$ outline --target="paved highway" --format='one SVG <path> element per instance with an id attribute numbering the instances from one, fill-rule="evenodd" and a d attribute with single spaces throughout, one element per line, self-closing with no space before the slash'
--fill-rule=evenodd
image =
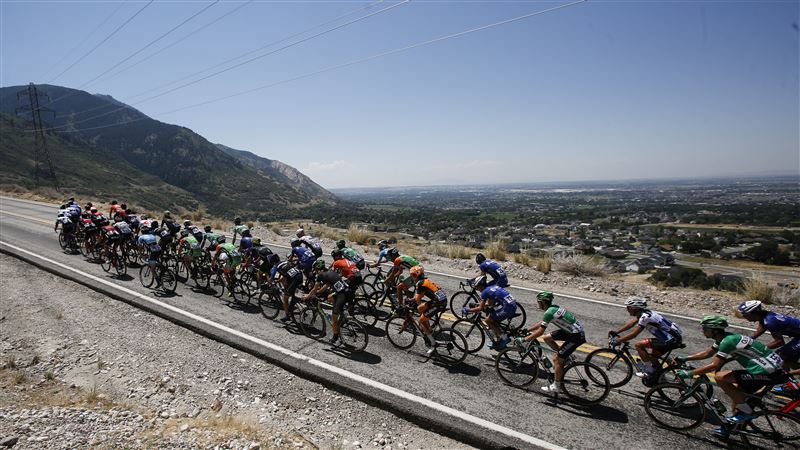
<path id="1" fill-rule="evenodd" d="M 408 351 L 397 351 L 382 335 L 382 329 L 373 331 L 366 354 L 350 355 L 333 351 L 327 344 L 289 333 L 280 322 L 265 320 L 256 307 L 239 308 L 206 294 L 195 292 L 187 286 L 179 285 L 176 296 L 160 299 L 177 308 L 211 320 L 263 340 L 359 375 L 556 445 L 569 448 L 715 448 L 720 446 L 710 435 L 711 423 L 686 434 L 675 433 L 655 427 L 643 411 L 642 400 L 645 389 L 637 379 L 622 389 L 613 391 L 603 404 L 590 409 L 582 409 L 563 403 L 553 403 L 549 397 L 538 392 L 543 382 L 534 384 L 529 392 L 505 386 L 496 374 L 488 351 L 470 357 L 458 368 L 445 368 L 425 359 L 423 346 L 419 344 Z M 16 246 L 148 296 L 154 293 L 142 287 L 136 278 L 119 280 L 102 271 L 99 265 L 88 262 L 79 255 L 66 255 L 59 248 L 53 228 L 56 206 L 2 198 L 0 202 L 0 241 Z M 590 350 L 593 345 L 603 345 L 608 330 L 617 327 L 629 318 L 624 309 L 615 306 L 559 296 L 556 302 L 574 312 L 585 325 L 589 344 L 582 351 Z M 678 319 L 686 334 L 687 351 L 698 351 L 710 344 L 701 334 L 697 322 Z M 526 308 L 530 322 L 541 317 L 534 299 L 536 295 L 528 290 L 512 289 L 512 293 Z M 434 276 L 435 280 L 451 293 L 457 290 L 459 277 Z M 285 248 L 273 247 L 278 253 L 285 254 Z"/>

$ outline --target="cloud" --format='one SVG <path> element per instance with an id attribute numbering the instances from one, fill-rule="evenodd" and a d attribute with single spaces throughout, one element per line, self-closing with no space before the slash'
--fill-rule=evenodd
<path id="1" fill-rule="evenodd" d="M 339 160 L 325 163 L 317 162 L 313 161 L 308 163 L 306 167 L 301 171 L 308 174 L 321 173 L 333 170 L 347 168 L 352 166 L 349 162 Z"/>

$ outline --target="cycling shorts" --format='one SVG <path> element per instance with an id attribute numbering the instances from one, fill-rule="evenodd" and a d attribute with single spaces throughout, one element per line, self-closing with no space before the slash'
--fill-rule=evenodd
<path id="1" fill-rule="evenodd" d="M 340 292 L 335 292 L 334 296 L 333 309 L 333 314 L 341 315 L 346 305 L 349 301 L 350 297 L 347 295 L 347 291 L 342 291 Z"/>
<path id="2" fill-rule="evenodd" d="M 778 355 L 783 359 L 784 363 L 790 364 L 797 363 L 800 358 L 800 337 L 793 338 L 787 343 L 775 350 Z"/>
<path id="3" fill-rule="evenodd" d="M 564 341 L 564 344 L 561 345 L 557 353 L 558 357 L 565 359 L 571 355 L 578 347 L 586 342 L 585 335 L 584 333 L 568 333 L 561 328 L 550 333 L 551 338 L 557 341 Z"/>
<path id="4" fill-rule="evenodd" d="M 502 288 L 505 288 L 509 286 L 509 283 L 507 277 L 501 277 L 497 279 L 493 279 L 487 283 L 486 287 L 490 287 L 496 285 Z"/>
<path id="5" fill-rule="evenodd" d="M 423 301 L 418 305 L 417 309 L 423 319 L 428 319 L 443 311 L 447 308 L 447 303 L 439 301 Z"/>
<path id="6" fill-rule="evenodd" d="M 490 314 L 492 320 L 497 323 L 501 322 L 511 317 L 516 313 L 517 307 L 516 301 L 512 303 L 507 303 L 500 309 L 493 309 Z"/>
<path id="7" fill-rule="evenodd" d="M 293 277 L 286 279 L 287 284 L 285 290 L 285 294 L 290 297 L 294 297 L 297 290 L 302 284 L 303 280 L 303 277 L 301 273 L 299 273 Z"/>
<path id="8" fill-rule="evenodd" d="M 644 340 L 645 346 L 652 350 L 652 356 L 658 357 L 669 352 L 678 348 L 682 345 L 682 340 L 676 338 L 669 341 L 664 341 L 660 339 L 654 338 L 649 338 Z"/>
<path id="9" fill-rule="evenodd" d="M 779 370 L 770 374 L 752 374 L 745 370 L 736 370 L 731 372 L 736 384 L 744 393 L 752 394 L 765 387 L 782 384 L 789 380 L 788 374 L 782 370 Z"/>

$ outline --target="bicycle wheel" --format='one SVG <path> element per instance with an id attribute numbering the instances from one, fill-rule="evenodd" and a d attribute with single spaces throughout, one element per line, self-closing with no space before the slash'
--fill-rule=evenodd
<path id="1" fill-rule="evenodd" d="M 707 412 L 705 404 L 702 398 L 697 392 L 689 390 L 682 384 L 674 383 L 656 385 L 646 393 L 644 401 L 645 410 L 648 416 L 660 426 L 675 431 L 684 431 L 697 427 L 705 420 Z"/>
<path id="2" fill-rule="evenodd" d="M 452 324 L 452 328 L 458 331 L 465 338 L 467 345 L 467 352 L 472 354 L 476 353 L 483 348 L 486 340 L 485 332 L 482 325 L 479 324 L 474 321 L 465 319 L 459 319 Z"/>
<path id="3" fill-rule="evenodd" d="M 217 298 L 221 298 L 224 294 L 227 286 L 224 273 L 220 270 L 212 273 L 210 281 L 210 287 L 214 291 L 213 295 Z"/>
<path id="4" fill-rule="evenodd" d="M 100 254 L 99 261 L 102 269 L 106 272 L 110 272 L 113 267 L 112 256 L 107 250 L 103 250 Z"/>
<path id="5" fill-rule="evenodd" d="M 326 320 L 316 306 L 305 305 L 300 311 L 298 315 L 298 323 L 303 333 L 308 337 L 314 339 L 318 339 L 326 335 Z"/>
<path id="6" fill-rule="evenodd" d="M 502 380 L 508 384 L 517 387 L 524 387 L 530 384 L 537 379 L 539 371 L 539 361 L 531 350 L 527 350 L 514 346 L 510 346 L 500 352 L 495 361 L 495 369 Z"/>
<path id="7" fill-rule="evenodd" d="M 633 366 L 625 352 L 605 348 L 601 348 L 590 352 L 585 359 L 585 362 L 593 364 L 603 369 L 609 381 L 611 388 L 618 388 L 628 383 L 631 379 L 633 375 Z M 591 371 L 588 375 L 592 375 Z"/>
<path id="8" fill-rule="evenodd" d="M 367 291 L 376 292 L 383 292 L 385 289 L 385 285 L 382 278 L 376 274 L 367 274 L 363 279 L 363 283 Z"/>
<path id="9" fill-rule="evenodd" d="M 796 449 L 800 448 L 800 418 L 795 415 L 786 413 L 779 411 L 759 411 L 752 420 L 745 425 L 739 432 L 744 442 L 751 448 L 765 449 L 784 448 Z"/>
<path id="10" fill-rule="evenodd" d="M 386 322 L 385 330 L 386 336 L 392 345 L 400 349 L 407 349 L 414 345 L 419 332 L 414 324 L 412 319 L 398 316 L 394 316 Z"/>
<path id="11" fill-rule="evenodd" d="M 457 319 L 462 319 L 467 318 L 462 315 L 462 309 L 469 304 L 477 305 L 480 301 L 477 297 L 468 292 L 462 291 L 458 291 L 450 298 L 450 302 L 449 306 L 452 313 Z"/>
<path id="12" fill-rule="evenodd" d="M 508 328 L 507 332 L 510 334 L 515 334 L 521 329 L 525 326 L 527 317 L 524 307 L 517 301 L 517 310 L 514 314 L 510 319 L 508 323 Z"/>
<path id="13" fill-rule="evenodd" d="M 468 354 L 468 348 L 466 340 L 461 333 L 451 328 L 444 328 L 435 330 L 433 334 L 436 358 L 447 365 L 455 365 L 464 361 Z"/>
<path id="14" fill-rule="evenodd" d="M 182 282 L 187 282 L 190 277 L 190 271 L 182 259 L 181 259 L 171 268 L 175 273 L 176 277 Z"/>
<path id="15" fill-rule="evenodd" d="M 283 309 L 282 299 L 281 299 L 279 294 L 270 289 L 268 290 L 262 290 L 259 295 L 258 302 L 261 308 L 261 312 L 264 317 L 273 321 Z"/>
<path id="16" fill-rule="evenodd" d="M 378 318 L 378 314 L 374 305 L 370 300 L 371 299 L 361 296 L 356 296 L 352 305 L 351 317 L 361 323 L 366 327 L 373 327 L 377 322 Z"/>
<path id="17" fill-rule="evenodd" d="M 194 275 L 194 280 L 196 287 L 203 290 L 208 290 L 211 276 L 211 272 L 209 267 L 205 265 L 198 265 L 193 265 Z"/>
<path id="18" fill-rule="evenodd" d="M 67 249 L 67 240 L 63 231 L 58 234 L 58 239 L 59 245 L 62 250 L 63 251 Z"/>
<path id="19" fill-rule="evenodd" d="M 363 324 L 356 320 L 348 319 L 343 322 L 340 327 L 340 337 L 343 344 L 348 350 L 355 352 L 360 352 L 364 350 L 368 343 L 368 334 L 365 329 Z"/>
<path id="20" fill-rule="evenodd" d="M 170 294 L 174 293 L 177 287 L 177 278 L 174 272 L 170 269 L 166 267 L 162 267 L 161 278 L 161 287 L 163 291 Z"/>
<path id="21" fill-rule="evenodd" d="M 113 255 L 113 263 L 118 277 L 127 274 L 127 266 L 124 259 L 118 255 Z"/>
<path id="22" fill-rule="evenodd" d="M 233 290 L 233 299 L 238 302 L 244 302 L 249 303 L 252 297 L 252 293 L 250 289 L 250 285 L 248 284 L 247 280 L 237 278 L 234 279 Z"/>
<path id="23" fill-rule="evenodd" d="M 150 288 L 154 284 L 155 280 L 155 275 L 153 269 L 150 265 L 146 264 L 141 267 L 139 271 L 139 279 L 142 286 L 146 288 Z"/>
<path id="24" fill-rule="evenodd" d="M 604 370 L 594 364 L 583 362 L 578 362 L 570 365 L 565 368 L 562 381 L 563 390 L 568 398 L 572 401 L 580 405 L 585 406 L 595 405 L 601 403 L 607 396 L 610 390 L 610 385 L 609 380 Z"/>

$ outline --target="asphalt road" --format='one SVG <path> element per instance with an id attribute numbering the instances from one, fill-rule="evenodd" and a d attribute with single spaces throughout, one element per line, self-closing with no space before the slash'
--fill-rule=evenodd
<path id="1" fill-rule="evenodd" d="M 642 404 L 645 389 L 636 378 L 622 389 L 613 391 L 603 404 L 590 409 L 582 409 L 563 403 L 554 403 L 548 396 L 538 393 L 543 382 L 535 383 L 529 392 L 505 386 L 495 372 L 488 351 L 467 359 L 464 365 L 449 369 L 426 360 L 421 342 L 407 351 L 398 351 L 382 335 L 382 329 L 373 331 L 366 354 L 352 356 L 331 350 L 329 345 L 288 332 L 281 323 L 266 320 L 257 308 L 240 308 L 206 294 L 196 292 L 180 284 L 175 296 L 161 299 L 174 306 L 252 335 L 264 340 L 394 387 L 560 446 L 571 448 L 712 448 L 721 446 L 709 433 L 713 425 L 708 423 L 685 435 L 657 428 L 645 414 Z M 56 211 L 54 206 L 2 198 L 0 202 L 0 240 L 20 247 L 147 295 L 152 295 L 152 291 L 142 288 L 137 278 L 118 280 L 103 272 L 99 265 L 88 262 L 79 255 L 66 255 L 60 249 L 52 229 Z M 585 324 L 588 343 L 603 346 L 608 329 L 617 327 L 628 319 L 625 310 L 614 306 L 561 297 L 556 302 L 572 311 Z M 677 319 L 685 331 L 686 351 L 694 352 L 705 348 L 711 343 L 702 336 L 696 322 Z M 530 323 L 540 318 L 532 292 L 512 288 L 512 293 L 527 309 Z M 450 292 L 457 291 L 459 278 L 439 276 L 434 279 Z M 277 253 L 286 254 L 285 248 L 276 248 Z"/>

